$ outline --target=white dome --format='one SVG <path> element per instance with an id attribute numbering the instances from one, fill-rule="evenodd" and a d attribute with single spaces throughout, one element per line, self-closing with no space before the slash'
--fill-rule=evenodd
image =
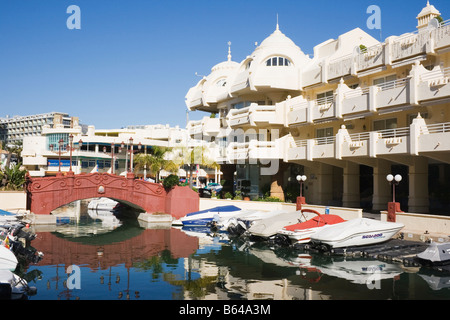
<path id="1" fill-rule="evenodd" d="M 293 47 L 298 47 L 294 42 L 280 31 L 277 24 L 277 27 L 275 31 L 260 44 L 259 48 L 263 48 L 275 46 L 276 47 L 282 46 Z"/>

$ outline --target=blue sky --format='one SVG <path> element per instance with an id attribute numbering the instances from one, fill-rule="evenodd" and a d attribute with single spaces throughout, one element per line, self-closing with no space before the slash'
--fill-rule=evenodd
<path id="1" fill-rule="evenodd" d="M 379 5 L 382 16 L 382 40 L 389 36 L 414 31 L 417 24 L 416 16 L 426 4 L 426 0 L 395 1 L 375 0 L 344 1 L 328 0 L 305 1 L 301 0 L 230 0 L 226 1 L 206 0 L 167 0 L 163 1 L 143 0 L 0 0 L 0 116 L 26 115 L 57 111 L 80 117 L 82 123 L 95 125 L 98 129 L 122 128 L 128 125 L 151 124 L 186 125 L 185 94 L 201 79 L 194 74 L 207 75 L 215 64 L 226 60 L 228 48 L 227 42 L 232 41 L 232 60 L 239 62 L 252 53 L 256 42 L 260 43 L 275 30 L 277 13 L 281 31 L 294 41 L 304 52 L 312 55 L 315 45 L 358 27 L 380 40 L 380 30 L 368 30 L 366 22 L 370 15 L 365 12 L 370 5 Z M 70 15 L 66 11 L 70 5 L 78 5 L 81 11 L 81 30 L 69 30 L 65 24 Z M 450 0 L 430 0 L 446 20 L 450 18 Z M 200 119 L 206 113 L 190 113 L 190 119 Z"/>

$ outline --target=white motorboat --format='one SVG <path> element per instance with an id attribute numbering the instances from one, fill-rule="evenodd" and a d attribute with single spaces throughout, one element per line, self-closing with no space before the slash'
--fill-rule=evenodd
<path id="1" fill-rule="evenodd" d="M 179 219 L 179 222 L 173 222 L 174 225 L 180 223 L 184 226 L 201 226 L 201 227 L 209 225 L 214 219 L 216 220 L 221 219 L 230 218 L 240 213 L 241 209 L 232 205 L 227 206 L 220 206 L 187 214 L 186 216 Z"/>
<path id="2" fill-rule="evenodd" d="M 18 220 L 19 215 L 20 217 L 22 216 L 11 212 L 9 212 L 4 210 L 0 210 L 0 224 L 6 224 L 15 222 L 19 221 Z"/>
<path id="3" fill-rule="evenodd" d="M 282 244 L 306 243 L 310 242 L 311 236 L 315 234 L 324 228 L 335 224 L 344 222 L 345 220 L 340 217 L 341 216 L 328 214 L 322 215 L 316 211 L 311 209 L 302 209 L 301 212 L 301 221 L 299 218 L 299 223 L 294 224 L 286 226 L 277 232 L 276 239 L 277 243 Z M 311 213 L 317 215 L 312 218 L 308 219 L 309 217 L 304 214 Z"/>
<path id="4" fill-rule="evenodd" d="M 342 248 L 347 247 L 369 245 L 386 241 L 390 239 L 401 230 L 405 226 L 401 223 L 391 222 L 386 222 L 365 218 L 358 218 L 327 227 L 321 230 L 311 237 L 311 241 L 312 245 L 321 249 L 322 250 L 327 250 L 331 248 Z"/>
<path id="5" fill-rule="evenodd" d="M 286 212 L 267 218 L 254 221 L 252 225 L 248 228 L 247 233 L 254 237 L 257 237 L 261 239 L 266 240 L 271 238 L 275 236 L 279 230 L 286 226 L 298 223 L 301 216 L 301 213 L 298 211 L 289 211 L 291 212 Z"/>
<path id="6" fill-rule="evenodd" d="M 99 199 L 94 199 L 90 201 L 88 205 L 88 209 L 93 210 L 100 210 L 111 211 L 117 206 L 118 202 L 114 200 L 107 198 L 97 198 Z"/>
<path id="7" fill-rule="evenodd" d="M 25 279 L 22 278 L 12 272 L 8 270 L 0 270 L 0 285 L 2 285 L 1 298 L 14 300 L 18 299 L 22 299 L 26 295 L 31 295 L 36 293 L 36 287 L 30 287 Z"/>
<path id="8" fill-rule="evenodd" d="M 273 211 L 258 211 L 233 220 L 229 220 L 227 231 L 231 234 L 235 236 L 240 236 L 250 229 L 252 225 L 261 220 L 267 219 L 281 215 L 290 212 L 285 210 L 275 210 Z"/>
<path id="9" fill-rule="evenodd" d="M 18 261 L 14 253 L 8 248 L 2 245 L 0 247 L 0 270 L 8 270 L 13 271 L 15 270 L 18 263 Z"/>

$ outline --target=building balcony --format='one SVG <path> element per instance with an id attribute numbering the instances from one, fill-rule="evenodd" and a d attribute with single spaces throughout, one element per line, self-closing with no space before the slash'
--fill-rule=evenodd
<path id="1" fill-rule="evenodd" d="M 293 126 L 300 125 L 308 123 L 319 122 L 328 119 L 337 117 L 337 112 L 336 105 L 334 97 L 329 97 L 318 99 L 311 101 L 306 100 L 302 97 L 295 97 L 297 98 L 290 99 L 286 101 L 287 119 L 287 126 Z"/>
<path id="2" fill-rule="evenodd" d="M 269 106 L 253 103 L 248 107 L 240 109 L 231 109 L 227 116 L 227 121 L 228 125 L 232 128 L 255 127 L 261 126 L 284 125 L 283 113 L 284 111 L 283 104 L 277 105 L 278 106 L 273 105 Z"/>
<path id="3" fill-rule="evenodd" d="M 319 138 L 304 140 L 296 140 L 292 139 L 287 145 L 286 156 L 288 161 L 299 161 L 303 160 L 310 161 L 325 159 L 345 160 L 358 162 L 357 158 L 373 159 L 374 158 L 384 158 L 400 162 L 405 161 L 405 156 L 414 156 L 421 155 L 449 163 L 450 161 L 450 123 L 443 123 L 427 125 L 424 119 L 419 118 L 414 120 L 410 127 L 392 129 L 377 131 L 349 134 L 345 128 L 339 130 L 338 134 L 334 137 Z"/>
<path id="4" fill-rule="evenodd" d="M 338 79 L 350 75 L 365 75 L 377 72 L 389 65 L 396 67 L 401 65 L 412 64 L 416 61 L 426 60 L 426 54 L 432 54 L 450 47 L 450 20 L 443 23 L 436 28 L 427 28 L 402 35 L 398 37 L 394 36 L 387 38 L 385 43 L 381 43 L 361 50 L 355 50 L 352 55 L 347 55 L 331 61 L 325 59 L 321 65 L 313 69 L 307 71 L 303 74 L 304 86 L 316 85 L 320 83 L 325 83 L 334 79 Z"/>
<path id="5" fill-rule="evenodd" d="M 433 101 L 437 101 L 450 100 L 450 67 L 448 68 L 437 67 L 431 71 L 424 71 L 420 76 L 420 80 L 421 80 L 416 89 L 417 93 L 418 101 L 425 104 Z"/>
<path id="6" fill-rule="evenodd" d="M 188 124 L 187 129 L 190 136 L 204 136 L 202 135 L 211 136 L 217 136 L 217 135 L 220 131 L 220 119 L 218 118 L 214 118 L 204 117 L 203 119 L 195 121 L 190 121 Z"/>

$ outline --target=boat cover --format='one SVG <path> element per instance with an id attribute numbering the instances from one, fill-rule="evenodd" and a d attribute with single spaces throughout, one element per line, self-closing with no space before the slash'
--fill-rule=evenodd
<path id="1" fill-rule="evenodd" d="M 190 213 L 189 213 L 185 216 L 190 216 L 203 213 L 214 212 L 220 213 L 221 212 L 227 212 L 240 211 L 241 209 L 233 205 L 228 205 L 230 206 L 220 206 L 204 210 Z"/>
<path id="2" fill-rule="evenodd" d="M 322 215 L 319 217 L 315 217 L 304 222 L 292 225 L 287 226 L 282 229 L 284 229 L 288 231 L 292 231 L 301 230 L 312 228 L 321 227 L 325 225 L 330 225 L 335 224 L 346 221 L 339 216 L 335 215 Z"/>
<path id="3" fill-rule="evenodd" d="M 447 261 L 450 260 L 450 243 L 440 243 L 432 242 L 426 250 L 421 253 L 420 253 L 416 256 L 421 259 L 429 261 L 434 263 Z"/>
<path id="4" fill-rule="evenodd" d="M 13 213 L 3 210 L 0 209 L 0 215 L 3 216 L 17 216 L 15 215 L 17 214 Z"/>

